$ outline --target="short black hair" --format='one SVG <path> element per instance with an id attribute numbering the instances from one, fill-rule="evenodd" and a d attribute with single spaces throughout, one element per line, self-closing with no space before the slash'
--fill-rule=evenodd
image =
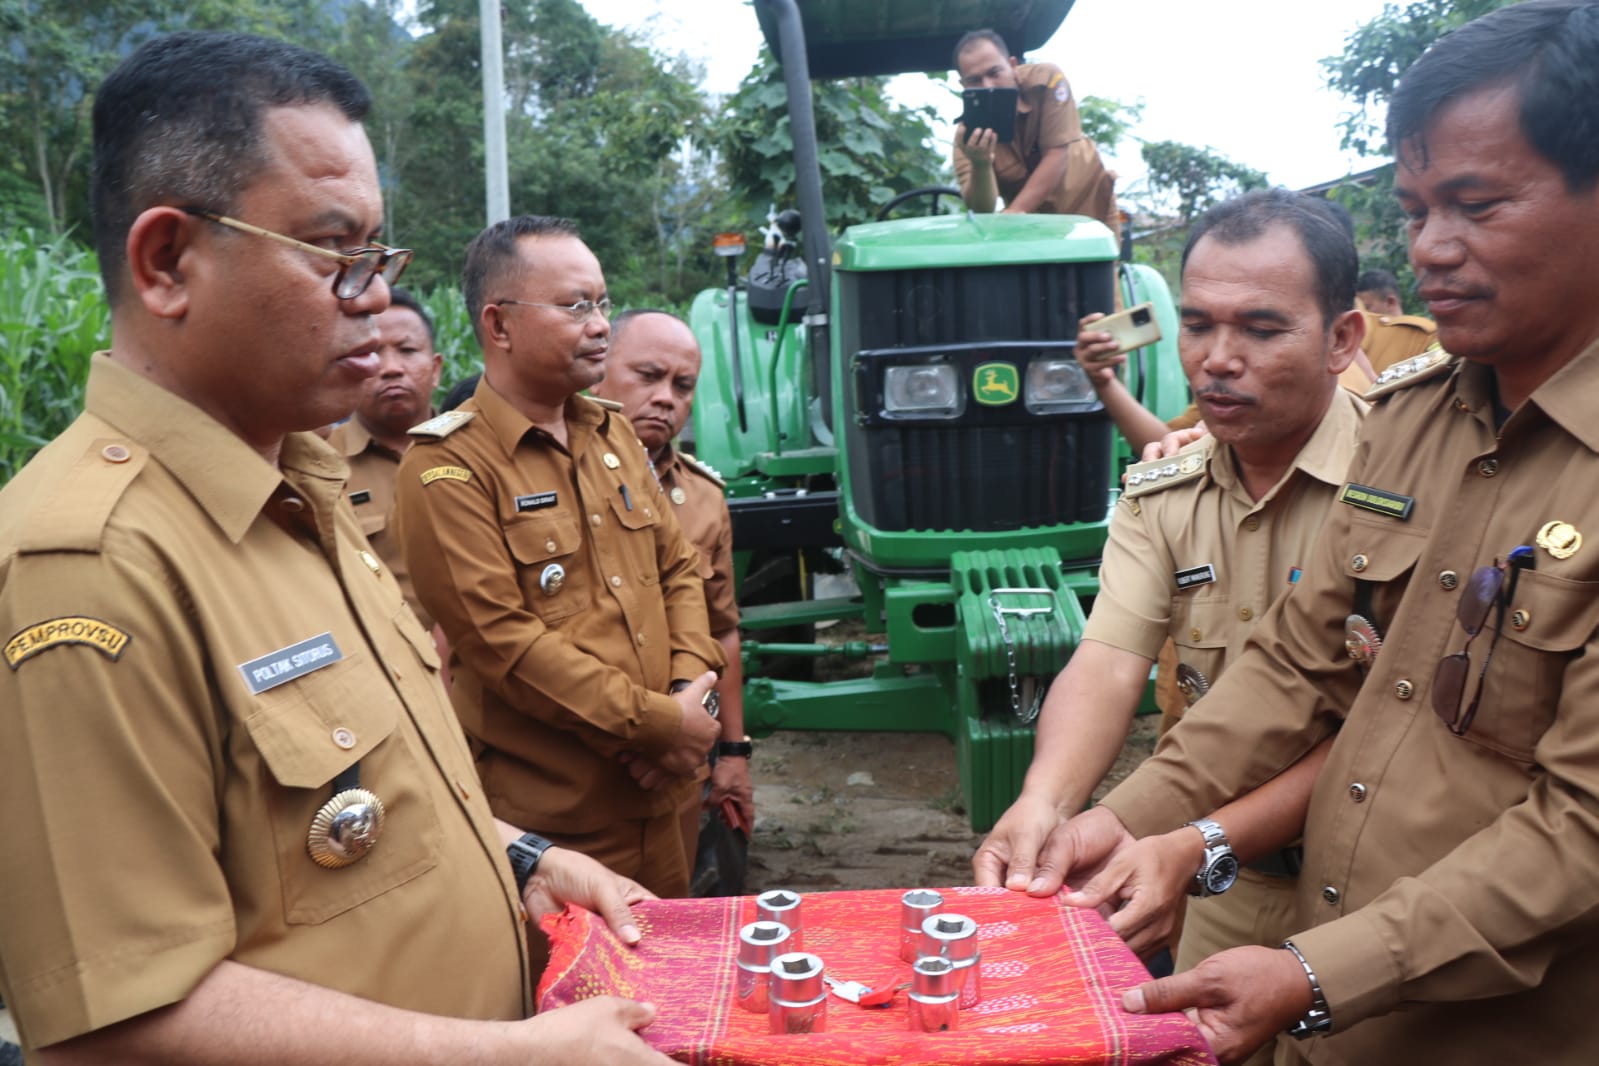
<path id="1" fill-rule="evenodd" d="M 1440 109 L 1465 95 L 1499 85 L 1516 89 L 1521 132 L 1537 152 L 1561 169 L 1569 191 L 1586 191 L 1599 179 L 1599 15 L 1599 0 L 1524 0 L 1482 16 L 1440 39 L 1403 73 L 1388 106 L 1387 137 L 1396 154 L 1402 145 L 1411 144 L 1425 163 L 1427 128 Z"/>
<path id="2" fill-rule="evenodd" d="M 1280 188 L 1252 191 L 1209 208 L 1194 222 L 1180 260 L 1184 271 L 1193 248 L 1206 236 L 1231 247 L 1257 239 L 1275 225 L 1286 225 L 1298 236 L 1312 264 L 1324 323 L 1329 327 L 1338 316 L 1354 308 L 1359 257 L 1351 234 L 1323 199 Z"/>
<path id="3" fill-rule="evenodd" d="M 686 326 L 687 322 L 680 316 L 667 310 L 648 308 L 630 308 L 615 315 L 610 319 L 611 342 L 613 346 L 633 321 L 644 316 L 659 315 L 673 319 Z"/>
<path id="4" fill-rule="evenodd" d="M 581 239 L 577 224 L 572 220 L 553 216 L 519 215 L 492 224 L 476 236 L 467 247 L 462 278 L 462 290 L 474 334 L 482 342 L 480 316 L 483 306 L 491 301 L 487 294 L 490 287 L 499 285 L 521 270 L 522 262 L 517 244 L 521 238 L 557 235 Z"/>
<path id="5" fill-rule="evenodd" d="M 247 34 L 187 31 L 152 39 L 123 61 L 100 86 L 93 107 L 93 160 L 91 190 L 94 239 L 109 303 L 117 304 L 128 232 L 141 212 L 159 204 L 199 207 L 227 215 L 265 163 L 261 126 L 263 113 L 272 108 L 329 104 L 355 123 L 363 120 L 372 99 L 361 81 L 336 61 L 296 45 Z"/>
<path id="6" fill-rule="evenodd" d="M 414 312 L 421 320 L 426 328 L 430 347 L 436 348 L 436 337 L 434 323 L 429 313 L 415 296 L 407 289 L 397 286 L 391 286 L 390 309 L 403 308 Z"/>
<path id="7" fill-rule="evenodd" d="M 1374 292 L 1397 298 L 1401 296 L 1400 287 L 1397 277 L 1390 271 L 1380 268 L 1372 268 L 1361 273 L 1357 279 L 1356 286 L 1357 293 Z"/>
<path id="8" fill-rule="evenodd" d="M 989 41 L 997 47 L 1002 57 L 1010 58 L 1011 53 L 1002 36 L 992 29 L 984 28 L 967 32 L 958 40 L 952 53 L 951 67 L 958 70 L 960 56 L 971 46 L 982 41 Z"/>

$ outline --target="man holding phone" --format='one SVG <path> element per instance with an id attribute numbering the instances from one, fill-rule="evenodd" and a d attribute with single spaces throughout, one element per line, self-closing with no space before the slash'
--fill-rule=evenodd
<path id="1" fill-rule="evenodd" d="M 1077 105 L 1065 76 L 1054 64 L 1023 64 L 1011 55 L 1002 37 L 991 29 L 979 29 L 962 36 L 953 53 L 963 90 L 1015 90 L 1014 131 L 1007 137 L 1001 121 L 985 119 L 978 98 L 968 91 L 968 110 L 956 130 L 954 165 L 963 200 L 971 211 L 988 214 L 995 210 L 997 196 L 1005 199 L 1004 213 L 1076 214 L 1098 219 L 1119 234 L 1120 222 L 1114 194 L 1114 178 L 1105 168 L 1094 145 L 1082 132 Z M 986 120 L 993 126 L 977 125 Z"/>

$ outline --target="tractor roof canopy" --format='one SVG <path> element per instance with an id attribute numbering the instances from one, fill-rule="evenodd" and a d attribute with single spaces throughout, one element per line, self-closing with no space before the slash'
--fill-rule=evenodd
<path id="1" fill-rule="evenodd" d="M 949 70 L 952 50 L 964 32 L 984 28 L 996 30 L 1005 40 L 1013 54 L 1020 55 L 1041 47 L 1059 27 L 1076 0 L 798 0 L 807 48 L 810 78 L 821 79 Z M 767 5 L 756 3 L 756 12 L 764 35 L 774 54 L 781 56 L 776 19 Z"/>

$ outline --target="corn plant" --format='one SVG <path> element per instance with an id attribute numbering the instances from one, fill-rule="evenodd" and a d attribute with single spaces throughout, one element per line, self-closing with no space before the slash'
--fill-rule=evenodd
<path id="1" fill-rule="evenodd" d="M 91 354 L 109 345 L 109 318 L 93 254 L 64 237 L 48 240 L 26 228 L 0 234 L 0 485 L 9 480 L 39 448 L 64 429 L 80 410 Z"/>

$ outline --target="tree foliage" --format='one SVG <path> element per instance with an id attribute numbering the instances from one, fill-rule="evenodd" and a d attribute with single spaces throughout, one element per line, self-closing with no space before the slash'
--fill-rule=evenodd
<path id="1" fill-rule="evenodd" d="M 1079 101 L 1080 122 L 1084 135 L 1096 145 L 1101 152 L 1113 153 L 1121 142 L 1132 135 L 1132 131 L 1142 119 L 1145 106 L 1143 97 L 1131 104 L 1118 100 L 1094 96 L 1084 96 Z"/>
<path id="2" fill-rule="evenodd" d="M 1230 160 L 1212 149 L 1197 147 L 1173 141 L 1145 142 L 1140 153 L 1148 169 L 1147 181 L 1151 192 L 1165 204 L 1174 205 L 1176 214 L 1185 225 L 1210 206 L 1254 188 L 1264 188 L 1268 183 L 1264 172 Z"/>

